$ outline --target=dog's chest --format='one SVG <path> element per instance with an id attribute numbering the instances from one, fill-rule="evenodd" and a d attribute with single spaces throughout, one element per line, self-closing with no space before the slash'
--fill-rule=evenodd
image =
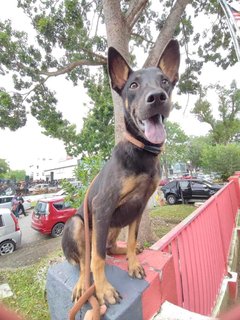
<path id="1" fill-rule="evenodd" d="M 157 173 L 153 175 L 143 174 L 141 174 L 136 176 L 134 175 L 126 177 L 122 180 L 122 183 L 120 195 L 120 204 L 129 201 L 133 198 L 134 200 L 137 196 L 137 198 L 142 199 L 146 197 L 151 197 L 149 196 L 153 193 L 157 186 L 159 182 L 159 176 Z"/>
<path id="2" fill-rule="evenodd" d="M 152 177 L 146 174 L 140 174 L 142 175 L 125 177 L 122 181 L 120 197 L 116 208 L 112 215 L 111 222 L 111 227 L 123 227 L 131 223 L 140 215 L 141 215 L 151 195 L 152 195 L 159 183 L 159 175 L 157 174 Z"/>

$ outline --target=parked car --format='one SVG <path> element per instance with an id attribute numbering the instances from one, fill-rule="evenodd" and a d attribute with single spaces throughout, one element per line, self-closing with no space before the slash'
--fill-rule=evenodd
<path id="1" fill-rule="evenodd" d="M 10 210 L 11 209 L 5 208 L 0 208 L 0 256 L 5 255 L 11 253 L 17 249 L 21 244 L 21 238 L 22 236 L 18 221 L 18 220 Z"/>
<path id="2" fill-rule="evenodd" d="M 47 184 L 37 184 L 34 186 L 29 188 L 29 193 L 32 194 L 36 194 L 41 193 L 48 192 L 49 185 Z"/>
<path id="3" fill-rule="evenodd" d="M 12 204 L 12 200 L 14 197 L 14 195 L 10 195 L 12 196 L 0 196 L 0 208 L 9 208 L 11 211 Z M 31 201 L 29 200 L 25 200 L 24 196 L 23 198 L 24 200 L 23 204 L 25 211 L 31 208 Z"/>
<path id="4" fill-rule="evenodd" d="M 162 178 L 160 181 L 159 186 L 163 186 L 170 182 L 171 181 L 167 178 Z"/>
<path id="5" fill-rule="evenodd" d="M 55 197 L 53 198 L 48 198 L 39 200 L 36 205 L 33 211 L 32 216 L 31 227 L 41 233 L 50 235 L 53 237 L 57 237 L 62 235 L 63 229 L 65 224 L 68 219 L 76 213 L 76 208 L 71 207 L 70 203 L 64 200 L 64 197 Z"/>
<path id="6" fill-rule="evenodd" d="M 178 202 L 183 200 L 187 202 L 194 202 L 198 200 L 205 200 L 209 198 L 219 190 L 223 187 L 220 185 L 213 184 L 207 181 L 202 180 L 190 179 L 178 179 L 170 182 L 161 188 L 164 194 L 165 198 L 170 205 L 176 204 Z"/>

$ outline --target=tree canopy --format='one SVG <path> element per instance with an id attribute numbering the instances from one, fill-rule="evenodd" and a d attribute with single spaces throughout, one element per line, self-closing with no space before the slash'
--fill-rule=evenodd
<path id="1" fill-rule="evenodd" d="M 25 170 L 9 170 L 6 174 L 5 172 L 4 179 L 18 181 L 24 181 L 26 176 L 26 174 Z"/>
<path id="2" fill-rule="evenodd" d="M 188 140 L 186 148 L 187 152 L 186 153 L 186 160 L 189 161 L 190 161 L 192 169 L 195 171 L 196 170 L 203 167 L 202 160 L 201 158 L 204 147 L 210 144 L 211 144 L 211 140 L 209 136 L 210 135 L 203 137 L 202 136 L 198 137 L 189 137 Z"/>
<path id="3" fill-rule="evenodd" d="M 203 148 L 201 156 L 202 168 L 209 172 L 216 172 L 220 174 L 222 179 L 226 180 L 229 177 L 234 174 L 235 171 L 239 170 L 240 164 L 240 144 L 232 143 L 227 145 L 218 145 L 214 146 L 208 145 Z"/>
<path id="4" fill-rule="evenodd" d="M 87 83 L 87 90 L 88 94 L 92 101 L 90 110 L 87 116 L 84 120 L 83 127 L 77 143 L 75 153 L 76 155 L 80 153 L 85 154 L 83 155 L 90 154 L 95 155 L 101 153 L 102 158 L 105 159 L 109 158 L 114 145 L 114 118 L 112 101 L 111 94 L 108 81 L 107 73 L 105 71 L 102 78 L 101 76 L 97 81 L 94 79 L 90 79 Z"/>
<path id="5" fill-rule="evenodd" d="M 220 6 L 216 0 L 209 1 L 171 0 L 162 1 L 157 4 L 153 1 L 139 0 L 122 1 L 116 0 L 60 0 L 56 2 L 32 0 L 18 0 L 18 7 L 23 10 L 35 33 L 35 41 L 31 41 L 27 33 L 21 30 L 14 30 L 10 21 L 0 21 L 0 75 L 5 76 L 10 76 L 12 80 L 12 89 L 0 87 L 0 128 L 9 128 L 14 131 L 25 125 L 27 120 L 27 111 L 36 117 L 45 134 L 63 140 L 69 154 L 75 154 L 80 150 L 76 147 L 81 140 L 80 133 L 76 131 L 76 126 L 64 118 L 61 111 L 57 109 L 58 103 L 55 94 L 48 86 L 48 79 L 63 75 L 76 86 L 81 80 L 87 88 L 92 85 L 93 73 L 101 73 L 106 64 L 106 54 L 108 45 L 115 46 L 126 58 L 136 64 L 136 56 L 135 47 L 142 49 L 146 58 L 144 66 L 154 65 L 163 49 L 172 37 L 177 37 L 186 54 L 186 68 L 179 81 L 179 89 L 181 93 L 197 93 L 200 86 L 198 76 L 204 63 L 208 61 L 213 61 L 219 66 L 226 68 L 236 62 L 236 56 L 234 50 Z M 121 131 L 121 107 L 117 96 L 113 94 L 113 99 L 116 129 Z M 211 19 L 210 27 L 206 22 L 206 28 L 200 31 L 195 22 L 199 16 Z M 98 79 L 95 86 L 97 91 Z"/>
<path id="6" fill-rule="evenodd" d="M 3 178 L 4 176 L 9 170 L 10 169 L 8 164 L 5 159 L 0 159 L 0 178 Z"/>
<path id="7" fill-rule="evenodd" d="M 208 87 L 201 90 L 199 99 L 197 101 L 194 108 L 193 107 L 192 113 L 197 117 L 200 122 L 204 122 L 210 125 L 211 129 L 210 132 L 210 136 L 213 144 L 223 144 L 225 145 L 230 142 L 238 140 L 238 136 L 240 131 L 240 121 L 239 117 L 240 111 L 240 89 L 238 89 L 235 81 L 233 81 L 230 88 L 226 88 L 217 84 Z M 213 89 L 217 92 L 218 96 L 218 113 L 219 119 L 217 119 L 215 115 L 214 117 L 212 105 L 205 99 L 206 92 L 209 88 Z"/>
<path id="8" fill-rule="evenodd" d="M 165 144 L 163 153 L 161 155 L 161 161 L 164 171 L 164 175 L 167 176 L 168 169 L 169 167 L 177 162 L 186 162 L 187 160 L 186 155 L 187 141 L 188 137 L 186 135 L 180 127 L 179 124 L 173 122 L 167 121 L 166 126 L 167 136 L 167 140 Z"/>

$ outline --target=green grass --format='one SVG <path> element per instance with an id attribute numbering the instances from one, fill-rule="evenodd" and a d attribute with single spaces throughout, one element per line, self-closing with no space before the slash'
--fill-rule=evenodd
<path id="1" fill-rule="evenodd" d="M 150 215 L 152 218 L 157 217 L 168 218 L 172 219 L 177 219 L 181 221 L 196 209 L 197 208 L 192 205 L 178 204 L 180 205 L 165 205 L 160 207 L 156 207 L 153 209 L 151 211 Z"/>
<path id="2" fill-rule="evenodd" d="M 29 320 L 50 320 L 50 316 L 48 310 L 48 306 L 47 302 L 45 298 L 45 283 L 47 270 L 49 265 L 49 261 L 55 260 L 62 254 L 58 251 L 43 259 L 40 262 L 29 267 L 20 268 L 12 270 L 1 270 L 0 279 L 0 284 L 4 283 L 8 283 L 14 295 L 8 298 L 3 299 L 3 303 L 10 309 L 20 313 L 24 319 Z"/>
<path id="3" fill-rule="evenodd" d="M 150 215 L 154 232 L 160 238 L 162 237 L 169 232 L 172 228 L 183 220 L 189 215 L 196 209 L 193 205 L 188 205 L 180 204 L 178 205 L 166 205 L 152 209 L 150 212 Z"/>
<path id="4" fill-rule="evenodd" d="M 45 282 L 47 270 L 51 262 L 49 261 L 56 261 L 62 254 L 60 249 L 54 253 L 43 259 L 40 262 L 29 267 L 20 268 L 12 270 L 1 270 L 0 277 L 0 284 L 8 283 L 14 295 L 12 297 L 6 298 L 2 301 L 7 307 L 20 313 L 25 320 L 50 320 L 50 316 L 48 310 L 48 305 L 45 296 Z M 157 236 L 160 238 L 172 229 L 177 224 L 195 210 L 195 207 L 191 205 L 164 205 L 166 206 L 157 207 L 151 210 L 150 215 L 153 228 Z M 145 247 L 149 247 L 151 243 L 145 243 Z"/>

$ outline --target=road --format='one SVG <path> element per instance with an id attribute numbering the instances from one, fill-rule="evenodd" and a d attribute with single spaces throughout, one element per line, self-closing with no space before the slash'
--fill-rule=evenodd
<path id="1" fill-rule="evenodd" d="M 11 254 L 4 256 L 0 256 L 0 268 L 14 268 L 26 266 L 33 264 L 39 260 L 43 257 L 61 247 L 61 238 L 52 238 L 46 235 L 43 235 L 36 231 L 31 228 L 31 210 L 27 212 L 28 216 L 21 215 L 19 219 L 19 224 L 22 231 L 22 243 L 21 247 Z"/>

